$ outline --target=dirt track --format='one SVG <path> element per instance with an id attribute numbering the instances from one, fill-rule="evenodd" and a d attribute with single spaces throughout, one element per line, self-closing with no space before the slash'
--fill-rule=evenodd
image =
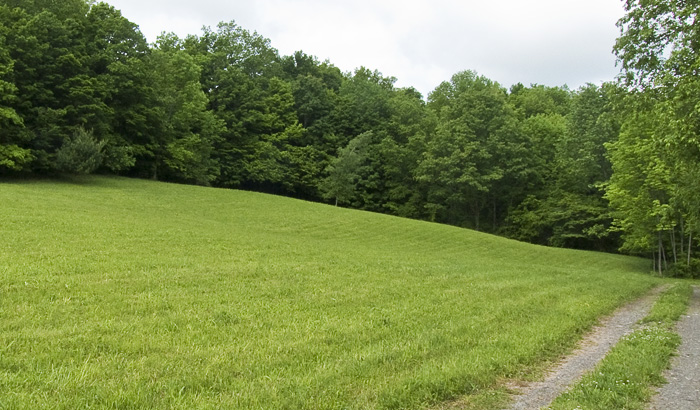
<path id="1" fill-rule="evenodd" d="M 593 369 L 596 365 L 618 341 L 621 337 L 632 332 L 636 323 L 647 315 L 656 298 L 663 288 L 659 286 L 645 296 L 619 309 L 612 315 L 605 319 L 582 340 L 580 347 L 553 369 L 545 381 L 532 383 L 520 389 L 520 393 L 509 410 L 530 410 L 546 407 L 570 385 L 581 377 L 586 372 Z M 700 329 L 700 311 L 697 324 Z M 676 407 L 658 407 L 665 409 L 678 408 Z M 691 407 L 695 410 L 700 407 Z M 696 355 L 695 363 L 698 363 Z M 700 346 L 700 340 L 697 341 Z"/>
<path id="2" fill-rule="evenodd" d="M 687 314 L 681 318 L 677 325 L 677 330 L 682 340 L 678 355 L 673 358 L 670 370 L 665 374 L 668 384 L 664 385 L 653 399 L 649 408 L 653 410 L 695 410 L 700 409 L 700 289 L 694 287 L 693 296 Z"/>

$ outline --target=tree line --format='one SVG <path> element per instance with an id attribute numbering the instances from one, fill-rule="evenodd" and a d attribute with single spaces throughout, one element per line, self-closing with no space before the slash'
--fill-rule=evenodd
<path id="1" fill-rule="evenodd" d="M 693 241 L 700 229 L 700 171 L 697 112 L 700 84 L 696 74 L 698 29 L 692 24 L 697 4 L 657 1 L 656 14 L 630 0 L 615 50 L 623 66 L 624 80 L 570 90 L 566 87 L 516 84 L 509 89 L 472 71 L 459 72 L 424 98 L 416 89 L 395 87 L 395 79 L 363 67 L 348 73 L 301 51 L 282 57 L 263 36 L 228 21 L 184 38 L 166 32 L 150 45 L 137 28 L 111 5 L 83 0 L 3 0 L 0 17 L 0 175 L 96 172 L 220 187 L 248 189 L 476 229 L 544 245 L 653 255 L 655 269 L 691 273 Z M 649 35 L 652 28 L 664 33 L 677 29 L 675 36 Z"/>

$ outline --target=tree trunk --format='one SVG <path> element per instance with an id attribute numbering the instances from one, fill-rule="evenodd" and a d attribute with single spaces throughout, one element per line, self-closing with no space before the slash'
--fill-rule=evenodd
<path id="1" fill-rule="evenodd" d="M 692 243 L 692 229 L 689 233 L 689 239 L 687 253 L 687 266 L 690 266 L 691 255 Z"/>
<path id="2" fill-rule="evenodd" d="M 494 196 L 493 203 L 493 232 L 496 232 L 497 228 L 497 219 L 496 215 L 497 209 L 497 202 L 495 197 Z"/>
<path id="3" fill-rule="evenodd" d="M 676 239 L 675 241 L 675 227 L 673 227 L 670 232 L 670 236 L 672 247 L 673 256 L 674 264 L 678 263 L 677 262 Z"/>
<path id="4" fill-rule="evenodd" d="M 661 251 L 662 246 L 661 239 L 661 233 L 660 230 L 658 235 L 659 237 L 659 276 L 663 276 L 664 274 L 662 270 L 661 269 L 661 256 L 662 258 Z"/>
<path id="5" fill-rule="evenodd" d="M 681 228 L 680 237 L 681 237 L 680 244 L 680 254 L 683 255 L 684 253 L 684 243 L 685 231 L 684 220 L 682 216 L 680 218 L 680 230 Z"/>
<path id="6" fill-rule="evenodd" d="M 666 252 L 665 247 L 662 242 L 661 247 L 663 258 L 664 266 L 664 270 L 668 270 L 668 261 Z"/>
<path id="7" fill-rule="evenodd" d="M 152 180 L 157 180 L 158 172 L 158 155 L 155 155 L 154 157 L 153 170 Z"/>
<path id="8" fill-rule="evenodd" d="M 471 212 L 473 213 L 475 230 L 478 231 L 480 230 L 480 217 L 481 209 L 482 207 L 480 202 L 476 200 L 474 200 L 469 204 L 471 208 Z"/>

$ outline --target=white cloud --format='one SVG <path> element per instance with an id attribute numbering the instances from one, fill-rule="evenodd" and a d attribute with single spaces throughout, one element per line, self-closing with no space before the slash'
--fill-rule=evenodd
<path id="1" fill-rule="evenodd" d="M 621 0 L 501 0 L 488 2 L 472 0 L 416 0 L 412 1 L 382 0 L 331 1 L 327 0 L 266 0 L 246 1 L 186 0 L 109 0 L 128 18 L 139 25 L 150 42 L 162 31 L 173 31 L 180 35 L 197 34 L 203 25 L 214 26 L 220 21 L 234 20 L 241 26 L 271 39 L 272 45 L 285 55 L 300 49 L 323 60 L 328 59 L 344 71 L 350 71 L 361 65 L 381 71 L 384 75 L 398 77 L 398 86 L 414 86 L 425 94 L 458 71 L 472 69 L 506 86 L 518 82 L 577 87 L 587 82 L 597 83 L 612 79 L 617 72 L 611 50 L 618 32 L 614 22 L 623 15 Z"/>

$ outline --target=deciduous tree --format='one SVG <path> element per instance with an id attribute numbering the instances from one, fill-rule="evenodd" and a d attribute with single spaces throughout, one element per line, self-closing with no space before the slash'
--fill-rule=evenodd
<path id="1" fill-rule="evenodd" d="M 700 156 L 700 114 L 697 109 L 700 104 L 700 82 L 696 71 L 700 60 L 700 29 L 698 23 L 699 1 L 658 0 L 642 1 L 626 0 L 626 15 L 617 23 L 622 31 L 614 49 L 624 69 L 624 80 L 632 92 L 627 101 L 629 109 L 620 141 L 611 147 L 614 173 L 607 195 L 617 212 L 616 224 L 623 230 L 626 248 L 649 253 L 652 247 L 656 248 L 656 265 L 661 273 L 669 248 L 677 261 L 677 248 L 687 239 L 687 265 L 693 248 L 692 238 L 698 234 L 697 222 L 700 217 L 700 210 L 697 204 L 698 180 L 698 160 Z M 625 174 L 633 170 L 640 172 L 635 177 Z"/>

